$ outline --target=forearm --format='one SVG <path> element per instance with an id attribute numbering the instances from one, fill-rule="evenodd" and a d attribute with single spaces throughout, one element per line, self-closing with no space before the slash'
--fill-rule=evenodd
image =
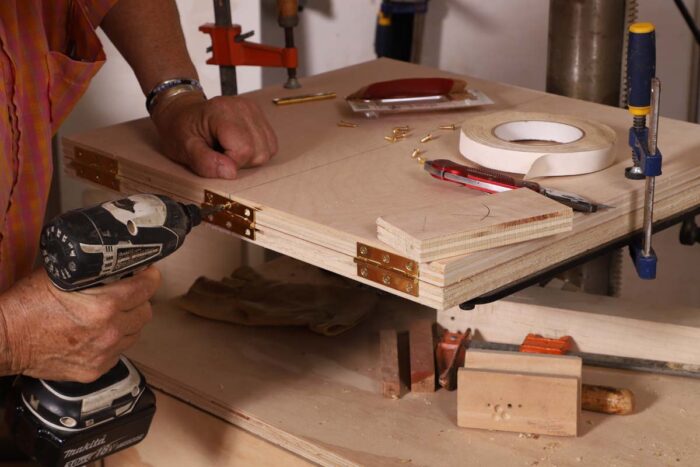
<path id="1" fill-rule="evenodd" d="M 102 28 L 133 69 L 144 93 L 148 93 L 159 83 L 165 80 L 178 77 L 197 78 L 197 73 L 187 51 L 175 0 L 119 0 L 102 21 Z"/>

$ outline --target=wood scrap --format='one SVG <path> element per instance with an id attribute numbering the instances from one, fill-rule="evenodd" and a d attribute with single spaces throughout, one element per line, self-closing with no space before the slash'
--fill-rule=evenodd
<path id="1" fill-rule="evenodd" d="M 621 388 L 615 388 L 608 386 L 590 385 L 582 384 L 581 406 L 583 410 L 609 414 L 626 415 L 633 413 L 635 406 L 635 398 L 633 393 L 629 389 Z"/>
<path id="2" fill-rule="evenodd" d="M 435 392 L 435 373 L 434 334 L 433 330 L 435 321 L 427 319 L 421 319 L 411 322 L 409 330 L 410 364 L 410 371 L 411 391 L 417 393 L 430 393 Z"/>
<path id="3" fill-rule="evenodd" d="M 573 211 L 568 207 L 527 189 L 509 191 L 493 196 L 481 196 L 476 199 L 469 197 L 457 202 L 445 203 L 425 206 L 401 213 L 382 216 L 377 219 L 377 238 L 417 262 L 428 262 L 571 231 L 573 223 Z"/>
<path id="4" fill-rule="evenodd" d="M 395 329 L 385 329 L 380 331 L 380 360 L 381 370 L 382 392 L 383 396 L 387 398 L 397 399 L 401 396 L 402 388 L 399 366 L 398 341 L 397 333 Z"/>

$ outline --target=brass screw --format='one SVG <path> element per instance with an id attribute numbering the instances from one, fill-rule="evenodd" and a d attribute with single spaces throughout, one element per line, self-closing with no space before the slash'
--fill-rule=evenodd
<path id="1" fill-rule="evenodd" d="M 413 290 L 413 284 L 409 283 L 408 283 L 405 288 L 405 289 L 407 293 L 411 293 Z"/>
<path id="2" fill-rule="evenodd" d="M 228 229 L 231 229 L 232 227 L 232 223 L 231 221 L 227 221 L 226 224 L 225 224 Z"/>
<path id="3" fill-rule="evenodd" d="M 251 211 L 249 209 L 245 209 L 244 214 L 247 218 L 248 217 L 251 215 Z"/>
<path id="4" fill-rule="evenodd" d="M 360 273 L 361 276 L 366 278 L 367 276 L 368 278 L 368 269 L 366 267 L 362 267 L 364 268 L 361 268 Z"/>
<path id="5" fill-rule="evenodd" d="M 246 229 L 245 234 L 247 236 L 251 236 L 251 231 L 250 229 Z"/>
<path id="6" fill-rule="evenodd" d="M 384 139 L 390 142 L 395 143 L 397 140 L 398 139 L 394 136 L 385 136 Z"/>
<path id="7" fill-rule="evenodd" d="M 340 127 L 355 128 L 359 126 L 359 124 L 353 123 L 342 120 L 336 124 L 338 125 L 336 126 Z"/>
<path id="8" fill-rule="evenodd" d="M 385 253 L 382 257 L 382 261 L 385 263 L 389 263 L 390 261 L 390 255 L 386 254 Z"/>
<path id="9" fill-rule="evenodd" d="M 365 246 L 361 246 L 360 249 L 360 254 L 363 255 L 367 255 L 368 253 L 368 248 Z"/>
<path id="10" fill-rule="evenodd" d="M 410 127 L 407 125 L 403 125 L 405 126 L 398 126 L 393 128 L 394 133 L 395 132 L 397 131 L 406 132 L 410 131 Z"/>
<path id="11" fill-rule="evenodd" d="M 214 218 L 213 215 L 209 214 L 207 218 L 208 218 L 209 222 L 213 222 Z"/>
<path id="12" fill-rule="evenodd" d="M 416 159 L 420 162 L 422 158 L 419 157 L 424 151 L 418 148 L 415 148 L 412 153 L 411 156 L 411 158 Z"/>
<path id="13" fill-rule="evenodd" d="M 390 285 L 391 281 L 391 277 L 388 275 L 384 275 L 382 281 L 384 285 Z"/>
<path id="14" fill-rule="evenodd" d="M 425 143 L 430 141 L 436 139 L 436 137 L 429 133 L 429 134 L 422 138 L 420 140 L 421 143 Z"/>
<path id="15" fill-rule="evenodd" d="M 208 202 L 211 202 L 213 199 L 213 195 L 211 193 L 207 193 L 206 197 Z"/>
<path id="16" fill-rule="evenodd" d="M 414 266 L 413 262 L 408 262 L 405 267 L 407 271 L 413 271 Z"/>
<path id="17" fill-rule="evenodd" d="M 443 125 L 439 126 L 439 129 L 446 130 L 456 130 L 456 125 L 454 124 L 451 124 L 447 125 Z"/>

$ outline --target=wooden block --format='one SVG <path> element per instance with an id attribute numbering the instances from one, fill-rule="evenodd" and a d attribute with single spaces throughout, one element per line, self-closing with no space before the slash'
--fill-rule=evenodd
<path id="1" fill-rule="evenodd" d="M 580 410 L 579 394 L 580 382 L 579 378 L 568 376 L 556 376 L 500 371 L 460 368 L 458 374 L 458 403 L 457 420 L 460 427 L 532 433 L 559 436 L 577 436 Z"/>
<path id="2" fill-rule="evenodd" d="M 410 361 L 410 371 L 411 391 L 418 393 L 430 393 L 435 392 L 435 366 L 433 329 L 434 321 L 426 319 L 420 319 L 412 322 L 410 326 L 409 335 Z"/>
<path id="3" fill-rule="evenodd" d="M 572 230 L 572 209 L 528 189 L 501 193 L 497 196 L 482 196 L 476 199 L 466 198 L 457 202 L 435 204 L 396 214 L 391 214 L 377 218 L 377 235 L 379 240 L 398 250 L 410 258 L 420 262 L 428 262 L 556 234 Z"/>
<path id="4" fill-rule="evenodd" d="M 384 397 L 391 398 L 399 398 L 401 394 L 401 384 L 399 367 L 398 344 L 397 333 L 395 329 L 385 329 L 380 331 L 380 357 L 382 384 L 382 393 Z"/>

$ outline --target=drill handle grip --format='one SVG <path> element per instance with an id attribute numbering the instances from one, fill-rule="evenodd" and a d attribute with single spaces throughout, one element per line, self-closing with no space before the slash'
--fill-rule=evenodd
<path id="1" fill-rule="evenodd" d="M 298 0 L 277 0 L 278 20 L 279 25 L 284 28 L 292 28 L 297 26 L 299 22 L 298 7 L 299 9 Z"/>
<path id="2" fill-rule="evenodd" d="M 629 33 L 627 65 L 628 99 L 629 111 L 634 115 L 646 115 L 650 112 L 651 98 L 651 81 L 655 74 L 656 55 L 655 40 L 655 29 L 652 23 L 635 23 L 629 26 Z"/>

